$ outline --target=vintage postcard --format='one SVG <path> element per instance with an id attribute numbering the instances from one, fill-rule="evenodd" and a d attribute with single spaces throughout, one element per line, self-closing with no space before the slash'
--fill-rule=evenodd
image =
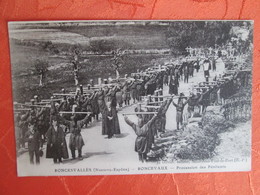
<path id="1" fill-rule="evenodd" d="M 168 21 L 54 21 L 8 22 L 12 71 L 13 99 L 18 176 L 86 175 L 146 174 L 157 173 L 229 172 L 234 171 L 251 171 L 251 116 L 253 33 L 253 21 Z"/>

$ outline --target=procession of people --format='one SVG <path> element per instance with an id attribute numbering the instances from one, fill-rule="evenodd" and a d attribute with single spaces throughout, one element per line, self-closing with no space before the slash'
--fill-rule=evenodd
<path id="1" fill-rule="evenodd" d="M 147 156 L 155 145 L 155 139 L 166 131 L 165 127 L 167 122 L 166 114 L 171 103 L 176 109 L 176 127 L 171 127 L 179 131 L 184 128 L 184 122 L 196 115 L 202 115 L 208 106 L 221 104 L 227 99 L 238 91 L 239 87 L 248 85 L 249 79 L 247 74 L 241 74 L 243 67 L 230 67 L 232 73 L 228 72 L 223 60 L 222 55 L 217 51 L 208 50 L 202 57 L 200 53 L 192 52 L 190 47 L 188 55 L 180 57 L 163 64 L 157 64 L 149 68 L 132 73 L 121 78 L 117 76 L 116 79 L 107 78 L 95 85 L 92 79 L 86 87 L 84 87 L 78 83 L 78 74 L 77 57 L 73 62 L 75 77 L 76 92 L 72 92 L 64 89 L 59 93 L 55 93 L 49 100 L 42 100 L 36 95 L 32 101 L 28 104 L 14 103 L 15 108 L 15 112 L 17 151 L 28 146 L 30 163 L 34 164 L 34 155 L 36 164 L 40 164 L 40 157 L 43 150 L 43 145 L 46 144 L 45 158 L 52 158 L 55 164 L 63 162 L 63 159 L 76 158 L 83 159 L 82 149 L 85 144 L 81 132 L 95 121 L 102 121 L 102 134 L 108 139 L 112 141 L 116 136 L 121 134 L 123 122 L 129 125 L 136 134 L 135 149 L 141 162 L 145 162 L 149 159 Z M 123 113 L 124 121 L 120 121 L 118 117 L 119 111 L 125 112 L 123 109 L 130 106 L 137 107 L 133 113 Z M 203 71 L 204 76 L 197 85 L 189 83 L 192 77 Z M 182 92 L 181 83 L 188 84 L 193 87 L 187 92 Z M 137 117 L 137 122 L 131 121 L 128 115 L 133 115 Z M 65 138 L 68 133 L 69 135 L 68 144 Z M 234 58 L 233 53 L 227 57 Z M 69 155 L 68 149 L 70 149 L 71 155 Z"/>

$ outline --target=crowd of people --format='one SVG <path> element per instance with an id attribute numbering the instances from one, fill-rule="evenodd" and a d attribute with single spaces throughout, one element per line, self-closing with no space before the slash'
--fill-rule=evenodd
<path id="1" fill-rule="evenodd" d="M 36 95 L 29 105 L 15 104 L 15 118 L 17 145 L 17 150 L 24 148 L 27 141 L 28 146 L 30 161 L 33 165 L 35 156 L 36 164 L 40 164 L 40 158 L 43 152 L 43 145 L 46 141 L 46 158 L 52 158 L 54 163 L 61 163 L 63 159 L 69 159 L 68 147 L 70 149 L 72 158 L 76 159 L 76 149 L 78 153 L 78 158 L 82 158 L 82 148 L 84 145 L 84 140 L 81 134 L 81 129 L 88 126 L 92 122 L 101 118 L 102 122 L 102 135 L 107 135 L 108 140 L 114 137 L 113 136 L 121 133 L 120 125 L 118 117 L 118 110 L 135 103 L 137 106 L 135 110 L 137 118 L 137 123 L 132 122 L 125 113 L 124 118 L 126 123 L 132 127 L 137 136 L 135 144 L 135 151 L 138 153 L 140 161 L 146 161 L 147 156 L 155 142 L 155 138 L 165 131 L 166 119 L 166 113 L 171 103 L 176 107 L 176 120 L 177 130 L 182 129 L 184 118 L 184 109 L 187 108 L 186 118 L 192 118 L 195 114 L 200 115 L 206 111 L 207 106 L 219 104 L 223 99 L 227 99 L 249 83 L 248 74 L 243 74 L 238 66 L 232 67 L 232 74 L 225 72 L 225 65 L 219 55 L 204 58 L 191 56 L 183 57 L 173 62 L 171 61 L 147 69 L 124 77 L 109 81 L 104 79 L 103 84 L 96 86 L 92 82 L 85 88 L 77 83 L 77 89 L 75 93 L 70 93 L 63 89 L 62 94 L 45 101 L 41 101 Z M 202 68 L 204 72 L 204 81 L 200 83 L 191 90 L 189 94 L 179 93 L 180 82 L 189 83 L 189 79 L 195 75 Z M 168 85 L 170 96 L 163 96 L 163 89 Z M 67 147 L 65 136 L 69 133 L 69 142 Z M 145 107 L 141 107 L 145 98 Z"/>

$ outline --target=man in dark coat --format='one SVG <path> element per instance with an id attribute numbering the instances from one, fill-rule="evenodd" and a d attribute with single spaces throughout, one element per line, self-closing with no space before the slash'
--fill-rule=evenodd
<path id="1" fill-rule="evenodd" d="M 111 103 L 108 103 L 108 106 L 106 112 L 106 118 L 107 116 L 106 120 L 106 124 L 105 124 L 107 127 L 107 131 L 108 139 L 112 138 L 112 137 L 114 134 L 114 123 L 113 118 L 114 120 L 111 106 Z"/>
<path id="2" fill-rule="evenodd" d="M 108 104 L 111 109 L 112 110 L 108 112 L 111 112 L 112 116 L 113 119 L 110 121 L 112 124 L 112 126 L 113 130 L 112 135 L 116 134 L 120 134 L 121 132 L 119 122 L 116 106 L 117 105 L 116 98 L 116 92 L 120 89 L 116 86 L 114 86 L 110 91 L 108 95 L 109 95 L 110 98 L 108 98 L 112 101 L 108 102 Z M 107 107 L 108 109 L 108 106 Z"/>
<path id="3" fill-rule="evenodd" d="M 93 112 L 93 117 L 97 120 L 100 118 L 98 117 L 100 112 L 98 103 L 98 99 L 97 92 L 94 92 L 94 95 L 91 101 L 91 105 Z"/>
<path id="4" fill-rule="evenodd" d="M 169 94 L 173 95 L 171 94 L 177 95 L 178 93 L 178 85 L 176 81 L 177 81 L 177 77 L 176 79 L 175 76 L 171 74 L 169 80 Z"/>
<path id="5" fill-rule="evenodd" d="M 62 162 L 62 158 L 65 159 L 69 158 L 68 157 L 68 153 L 67 146 L 65 138 L 65 134 L 59 124 L 58 118 L 56 117 L 52 117 L 52 120 L 51 125 L 46 134 L 47 140 L 46 158 L 53 158 L 53 161 L 56 165 L 56 163 L 60 163 Z"/>
<path id="6" fill-rule="evenodd" d="M 25 137 L 26 141 L 28 141 L 28 145 L 30 161 L 31 164 L 34 164 L 34 157 L 35 155 L 36 164 L 40 164 L 40 150 L 42 150 L 42 145 L 43 145 L 40 133 L 39 132 L 36 128 L 35 125 L 35 121 L 30 121 L 28 125 L 29 130 L 26 132 Z"/>

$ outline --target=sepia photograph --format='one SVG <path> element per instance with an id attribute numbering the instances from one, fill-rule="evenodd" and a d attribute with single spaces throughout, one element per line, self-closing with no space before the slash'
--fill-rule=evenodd
<path id="1" fill-rule="evenodd" d="M 13 108 L 15 131 L 17 170 L 18 176 L 86 175 L 103 175 L 216 172 L 251 171 L 251 121 L 253 49 L 253 20 L 220 20 L 176 21 L 167 20 L 113 21 L 89 21 L 55 21 L 9 22 L 8 25 L 11 61 Z"/>

